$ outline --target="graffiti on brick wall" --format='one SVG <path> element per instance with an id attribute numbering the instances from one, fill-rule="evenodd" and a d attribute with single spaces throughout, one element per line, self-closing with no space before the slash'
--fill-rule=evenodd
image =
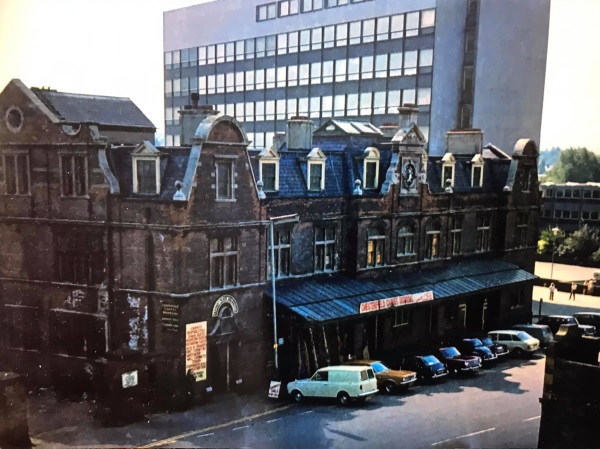
<path id="1" fill-rule="evenodd" d="M 65 307 L 69 309 L 76 310 L 80 308 L 85 298 L 85 291 L 80 289 L 76 289 L 71 291 L 65 301 Z"/>
<path id="2" fill-rule="evenodd" d="M 132 314 L 129 319 L 129 340 L 128 345 L 131 350 L 147 350 L 148 334 L 148 308 L 146 302 L 142 303 L 141 298 L 128 295 L 127 300 Z"/>

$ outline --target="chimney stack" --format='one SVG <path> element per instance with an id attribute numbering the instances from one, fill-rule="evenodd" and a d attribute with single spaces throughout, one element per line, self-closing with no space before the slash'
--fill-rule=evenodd
<path id="1" fill-rule="evenodd" d="M 399 125 L 400 129 L 406 130 L 414 123 L 416 124 L 418 120 L 418 115 L 419 111 L 417 106 L 414 104 L 410 104 L 406 103 L 401 107 L 398 108 L 399 116 Z"/>
<path id="2" fill-rule="evenodd" d="M 289 119 L 287 123 L 287 145 L 289 150 L 308 150 L 312 149 L 313 127 L 313 122 L 306 117 L 302 116 L 294 116 Z"/>
<path id="3" fill-rule="evenodd" d="M 219 112 L 215 110 L 213 105 L 199 105 L 199 94 L 195 92 L 190 95 L 192 105 L 185 105 L 183 109 L 179 111 L 180 117 L 180 125 L 181 145 L 191 145 L 198 127 L 201 122 L 211 115 L 217 115 Z"/>
<path id="4" fill-rule="evenodd" d="M 275 132 L 273 138 L 273 143 L 272 145 L 275 150 L 275 151 L 279 151 L 281 147 L 285 144 L 286 140 L 286 133 L 284 132 Z"/>

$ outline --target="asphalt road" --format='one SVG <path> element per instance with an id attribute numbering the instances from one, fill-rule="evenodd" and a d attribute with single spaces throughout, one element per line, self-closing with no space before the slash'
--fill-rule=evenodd
<path id="1" fill-rule="evenodd" d="M 443 382 L 434 385 L 416 386 L 406 394 L 374 396 L 366 404 L 341 407 L 329 401 L 313 400 L 291 405 L 274 413 L 241 422 L 224 423 L 218 426 L 178 436 L 175 432 L 172 439 L 164 443 L 164 447 L 230 447 L 275 448 L 355 448 L 404 447 L 408 448 L 529 447 L 537 447 L 540 410 L 539 399 L 542 395 L 544 359 L 541 355 L 530 359 L 507 359 L 473 377 L 449 378 Z"/>

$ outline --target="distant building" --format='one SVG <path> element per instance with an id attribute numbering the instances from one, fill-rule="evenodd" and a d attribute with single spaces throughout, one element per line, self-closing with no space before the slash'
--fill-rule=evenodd
<path id="1" fill-rule="evenodd" d="M 560 184 L 550 183 L 544 183 L 540 185 L 541 193 L 541 215 L 540 224 L 541 228 L 549 228 L 558 227 L 563 230 L 569 232 L 575 231 L 585 224 L 594 227 L 600 227 L 600 183 L 573 183 L 569 182 Z"/>
<path id="2" fill-rule="evenodd" d="M 450 129 L 482 128 L 488 140 L 509 152 L 516 141 L 525 135 L 539 142 L 545 75 L 549 22 L 550 0 L 451 0 L 278 0 L 217 0 L 164 13 L 164 60 L 166 145 L 180 145 L 180 136 L 177 111 L 187 104 L 190 92 L 200 92 L 201 103 L 215 104 L 218 109 L 242 122 L 253 148 L 269 148 L 274 133 L 284 130 L 291 116 L 307 116 L 319 126 L 331 118 L 367 121 L 377 126 L 396 122 L 396 109 L 407 102 L 419 105 L 419 127 L 428 141 L 430 155 L 442 155 L 446 131 Z"/>
<path id="3" fill-rule="evenodd" d="M 0 268 L 1 364 L 26 375 L 29 382 L 91 392 L 117 379 L 117 390 L 138 381 L 163 407 L 181 395 L 189 369 L 196 375 L 198 393 L 209 387 L 218 392 L 247 388 L 265 388 L 274 371 L 272 283 L 269 273 L 275 273 L 280 375 L 285 378 L 311 373 L 318 367 L 349 356 L 383 356 L 398 349 L 529 320 L 539 213 L 535 142 L 519 139 L 510 156 L 493 145 L 484 145 L 481 130 L 464 130 L 447 132 L 443 155 L 429 156 L 414 106 L 402 107 L 394 125 L 383 127 L 352 120 L 328 120 L 315 130 L 307 117 L 293 117 L 267 150 L 248 149 L 247 135 L 238 121 L 194 100 L 181 111 L 180 147 L 159 147 L 133 124 L 147 122 L 140 117 L 110 122 L 121 134 L 103 137 L 101 116 L 91 115 L 82 124 L 72 118 L 68 126 L 17 79 L 0 92 L 0 241 L 4 242 Z M 83 105 L 97 111 L 103 101 L 90 97 Z"/>

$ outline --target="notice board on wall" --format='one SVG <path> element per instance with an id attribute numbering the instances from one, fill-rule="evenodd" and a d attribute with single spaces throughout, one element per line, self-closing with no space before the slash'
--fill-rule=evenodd
<path id="1" fill-rule="evenodd" d="M 202 322 L 186 324 L 186 374 L 191 370 L 195 377 L 197 382 L 207 379 L 207 321 Z"/>

